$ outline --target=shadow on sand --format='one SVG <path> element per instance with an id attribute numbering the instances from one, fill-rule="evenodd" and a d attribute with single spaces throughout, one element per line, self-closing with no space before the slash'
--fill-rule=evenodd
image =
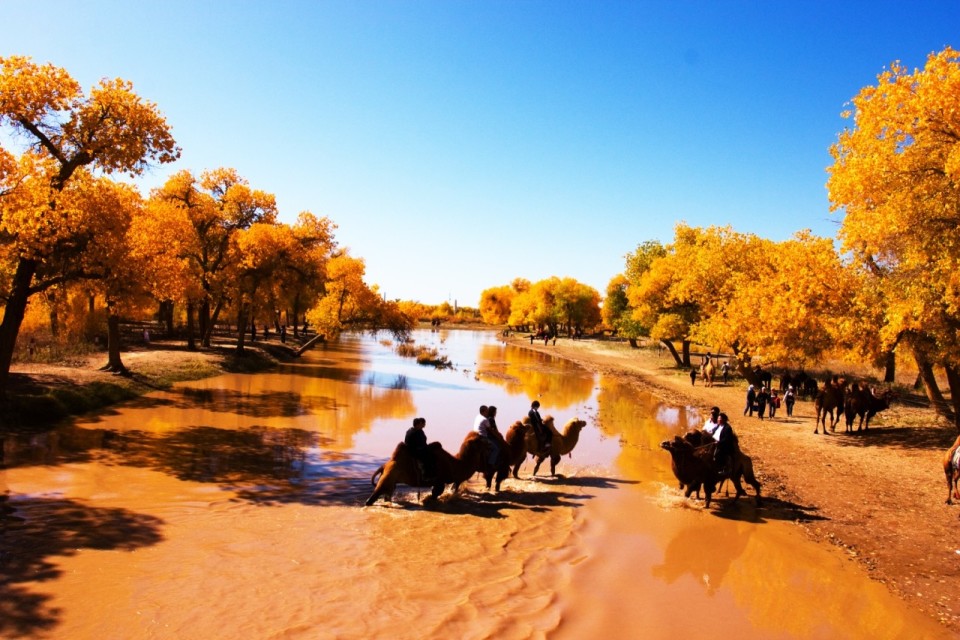
<path id="1" fill-rule="evenodd" d="M 58 624 L 61 611 L 50 604 L 50 597 L 21 583 L 45 582 L 56 579 L 63 573 L 54 560 L 55 556 L 71 556 L 84 549 L 129 551 L 156 544 L 163 539 L 160 531 L 163 521 L 153 516 L 138 514 L 124 509 L 92 507 L 76 500 L 49 498 L 19 498 L 15 496 L 0 496 L 0 637 L 34 637 L 50 631 Z"/>

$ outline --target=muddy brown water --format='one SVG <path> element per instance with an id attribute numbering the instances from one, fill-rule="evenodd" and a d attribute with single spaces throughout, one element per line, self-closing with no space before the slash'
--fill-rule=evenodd
<path id="1" fill-rule="evenodd" d="M 709 510 L 678 493 L 661 441 L 702 422 L 698 408 L 674 407 L 561 360 L 500 343 L 492 332 L 423 332 L 416 333 L 416 342 L 436 346 L 456 367 L 439 371 L 396 356 L 391 345 L 369 337 L 350 337 L 267 375 L 231 375 L 183 384 L 40 435 L 4 437 L 0 495 L 0 637 L 99 638 L 671 638 L 718 634 L 738 638 L 952 638 L 934 622 L 911 610 L 835 548 L 811 543 L 795 525 L 786 504 L 720 497 Z M 494 495 L 474 478 L 458 496 L 444 495 L 436 506 L 423 506 L 416 491 L 401 486 L 392 502 L 364 508 L 373 470 L 386 459 L 415 416 L 427 418 L 427 435 L 455 453 L 481 403 L 498 406 L 501 431 L 525 414 L 533 397 L 561 425 L 576 415 L 588 421 L 573 455 L 560 461 L 557 478 L 532 478 L 530 461 Z"/>

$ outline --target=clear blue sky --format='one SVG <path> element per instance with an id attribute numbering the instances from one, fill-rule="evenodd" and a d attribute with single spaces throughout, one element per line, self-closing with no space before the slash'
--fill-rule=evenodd
<path id="1" fill-rule="evenodd" d="M 171 171 L 234 167 L 256 187 L 276 194 L 283 220 L 293 222 L 301 209 L 328 216 L 338 225 L 337 240 L 367 262 L 367 278 L 389 297 L 476 306 L 481 290 L 522 277 L 535 281 L 552 275 L 573 277 L 600 290 L 624 267 L 624 256 L 648 239 L 670 242 L 677 220 L 696 226 L 725 225 L 781 241 L 802 228 L 832 237 L 840 219 L 829 211 L 825 185 L 830 146 L 846 123 L 839 115 L 848 100 L 895 59 L 920 68 L 929 53 L 960 44 L 960 2 L 719 1 L 715 2 L 489 1 L 96 1 L 0 0 L 0 55 L 24 54 L 65 68 L 88 89 L 101 77 L 123 77 L 164 112 L 184 153 L 176 165 L 155 170 L 143 185 L 156 187 Z"/>

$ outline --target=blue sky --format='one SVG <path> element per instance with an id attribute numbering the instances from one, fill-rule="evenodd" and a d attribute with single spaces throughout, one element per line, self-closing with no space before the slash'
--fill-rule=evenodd
<path id="1" fill-rule="evenodd" d="M 482 290 L 521 277 L 534 281 L 554 275 L 573 277 L 603 292 L 610 278 L 624 269 L 624 256 L 649 238 L 669 243 L 677 220 L 696 226 L 722 225 L 781 241 L 802 228 L 833 237 L 841 218 L 830 211 L 825 188 L 830 146 L 844 126 L 844 105 L 895 59 L 920 68 L 929 53 L 960 44 L 960 2 L 759 2 L 426 1 L 317 2 L 220 0 L 133 2 L 0 0 L 0 56 L 25 55 L 66 68 L 87 89 L 102 77 L 123 77 L 165 114 L 184 153 L 177 164 L 156 169 L 143 182 L 144 189 L 159 185 L 172 171 L 235 167 L 253 186 L 275 194 L 285 222 L 306 209 L 336 222 L 338 241 L 367 262 L 367 281 L 379 285 L 387 297 L 475 306 Z"/>

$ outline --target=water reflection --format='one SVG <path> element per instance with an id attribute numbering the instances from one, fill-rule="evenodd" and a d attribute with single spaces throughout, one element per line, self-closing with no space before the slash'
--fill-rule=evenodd
<path id="1" fill-rule="evenodd" d="M 536 351 L 513 348 L 508 348 L 501 344 L 485 344 L 480 347 L 477 356 L 477 375 L 481 380 L 502 386 L 509 394 L 539 399 L 544 406 L 554 411 L 565 410 L 589 400 L 593 394 L 595 375 L 575 365 Z"/>

